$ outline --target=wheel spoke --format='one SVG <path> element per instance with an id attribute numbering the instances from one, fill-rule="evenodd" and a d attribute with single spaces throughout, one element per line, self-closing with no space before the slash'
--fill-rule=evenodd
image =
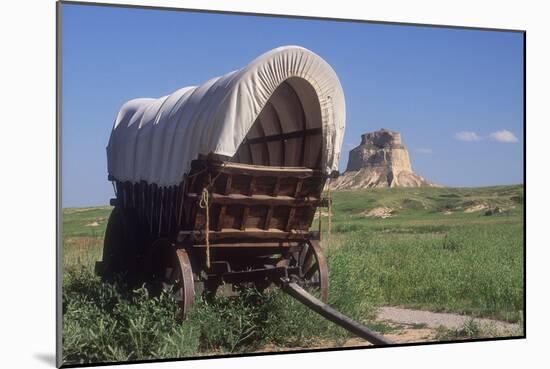
<path id="1" fill-rule="evenodd" d="M 299 260 L 300 265 L 306 265 L 306 264 L 314 255 L 314 249 L 307 244 L 303 247 L 300 257 L 300 262 Z"/>
<path id="2" fill-rule="evenodd" d="M 312 278 L 315 274 L 319 272 L 318 268 L 318 264 L 315 262 L 316 263 L 312 263 L 308 270 L 304 272 L 304 279 L 308 280 Z"/>
<path id="3" fill-rule="evenodd" d="M 326 302 L 328 294 L 328 271 L 326 262 L 318 241 L 310 240 L 303 246 L 298 260 L 298 264 L 300 268 L 301 279 L 301 284 L 312 293 L 318 295 L 322 301 Z"/>

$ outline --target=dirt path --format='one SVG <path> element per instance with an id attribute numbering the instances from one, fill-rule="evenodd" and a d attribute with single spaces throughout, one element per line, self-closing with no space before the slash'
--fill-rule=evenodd
<path id="1" fill-rule="evenodd" d="M 450 329 L 460 328 L 470 321 L 471 317 L 462 315 L 447 313 L 438 313 L 427 311 L 393 307 L 381 307 L 376 320 L 381 321 L 389 321 L 400 324 L 417 325 L 422 325 L 431 328 L 437 328 L 441 326 Z M 489 326 L 501 331 L 513 331 L 519 329 L 519 325 L 495 320 L 477 318 L 473 320 L 480 326 Z"/>
<path id="2" fill-rule="evenodd" d="M 392 328 L 391 332 L 384 334 L 385 337 L 396 343 L 426 342 L 438 340 L 437 334 L 439 329 L 442 327 L 449 330 L 458 330 L 465 326 L 472 318 L 469 316 L 446 313 L 438 313 L 426 311 L 394 307 L 380 307 L 376 320 Z M 515 324 L 494 320 L 477 318 L 473 320 L 479 327 L 485 331 L 482 335 L 498 336 L 504 336 L 515 335 L 520 329 L 519 324 Z M 342 345 L 346 347 L 371 345 L 367 342 L 359 338 L 350 338 Z"/>
<path id="3" fill-rule="evenodd" d="M 439 341 L 442 338 L 438 336 L 438 330 L 442 327 L 449 330 L 456 330 L 465 326 L 472 318 L 469 316 L 447 313 L 438 313 L 426 311 L 394 307 L 380 307 L 376 320 L 390 328 L 390 332 L 382 334 L 388 339 L 396 343 L 431 342 Z M 494 320 L 477 318 L 473 321 L 486 331 L 482 336 L 488 335 L 493 337 L 502 336 L 516 335 L 520 328 L 519 324 L 515 324 Z M 307 347 L 283 348 L 272 345 L 268 345 L 260 350 L 261 352 L 270 351 L 288 351 L 304 349 L 309 349 L 333 347 L 343 347 L 366 346 L 372 345 L 361 338 L 353 337 L 340 344 L 327 340 L 321 340 L 314 345 Z M 458 339 L 465 339 L 468 337 L 463 337 Z"/>

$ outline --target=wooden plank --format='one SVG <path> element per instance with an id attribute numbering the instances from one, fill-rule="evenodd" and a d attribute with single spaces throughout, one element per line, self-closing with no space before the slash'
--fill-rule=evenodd
<path id="1" fill-rule="evenodd" d="M 293 227 L 293 225 L 296 209 L 294 206 L 293 208 L 291 208 L 287 222 L 285 229 L 286 231 L 290 231 Z"/>
<path id="2" fill-rule="evenodd" d="M 280 178 L 276 178 L 276 181 L 273 190 L 272 195 L 273 197 L 277 197 L 279 192 L 280 186 Z"/>
<path id="3" fill-rule="evenodd" d="M 231 191 L 232 180 L 232 176 L 230 175 L 227 176 L 225 191 L 225 195 L 229 194 Z"/>
<path id="4" fill-rule="evenodd" d="M 256 178 L 254 177 L 252 177 L 250 181 L 249 189 L 248 194 L 249 197 L 252 197 L 254 195 L 255 189 L 255 184 Z"/>
<path id="5" fill-rule="evenodd" d="M 300 246 L 303 243 L 296 241 L 291 241 L 289 242 L 252 242 L 220 243 L 211 243 L 209 246 L 212 248 L 239 248 L 237 249 L 246 248 L 287 248 Z M 204 248 L 207 246 L 203 244 L 194 244 L 193 247 L 196 248 Z"/>
<path id="6" fill-rule="evenodd" d="M 216 225 L 216 230 L 219 231 L 222 229 L 223 221 L 225 216 L 226 210 L 226 206 L 224 205 L 222 206 L 221 206 Z M 225 195 L 229 194 L 231 190 L 232 180 L 232 176 L 228 174 L 226 181 L 224 192 Z"/>
<path id="7" fill-rule="evenodd" d="M 239 163 L 228 163 L 214 162 L 209 164 L 220 172 L 228 174 L 236 174 L 256 176 L 290 177 L 299 178 L 322 177 L 325 175 L 319 170 L 302 167 L 289 167 L 269 166 L 255 165 Z"/>
<path id="8" fill-rule="evenodd" d="M 268 166 L 247 164 L 243 163 L 226 162 L 224 163 L 213 163 L 214 166 L 218 166 L 222 168 L 225 173 L 225 169 L 235 169 L 264 171 L 269 172 L 274 171 L 272 172 L 282 171 L 290 173 L 294 173 L 299 174 L 300 172 L 304 172 L 309 174 L 313 174 L 315 172 L 320 172 L 310 168 L 302 167 L 296 167 L 274 166 Z"/>
<path id="9" fill-rule="evenodd" d="M 322 134 L 322 128 L 318 127 L 319 128 L 313 128 L 309 129 L 290 132 L 267 136 L 248 139 L 245 139 L 245 143 L 250 145 L 276 141 L 286 140 L 294 138 L 299 138 L 303 135 L 309 136 L 318 135 Z"/>
<path id="10" fill-rule="evenodd" d="M 294 219 L 296 211 L 296 207 L 292 207 L 290 211 L 289 216 L 286 227 L 285 228 L 286 231 L 289 231 L 294 228 Z M 294 195 L 295 199 L 302 187 L 303 182 L 302 178 L 297 182 L 295 191 Z"/>
<path id="11" fill-rule="evenodd" d="M 298 198 L 298 195 L 302 189 L 303 184 L 303 180 L 301 179 L 299 179 L 296 185 L 296 189 L 294 194 L 294 198 Z"/>
<path id="12" fill-rule="evenodd" d="M 225 216 L 226 208 L 225 204 L 224 206 L 221 206 L 220 209 L 216 224 L 216 230 L 219 231 L 222 229 L 223 221 L 223 220 Z"/>
<path id="13" fill-rule="evenodd" d="M 229 200 L 231 205 L 232 204 L 240 204 L 245 205 L 244 209 L 243 210 L 243 215 L 241 219 L 241 222 L 240 229 L 243 230 L 245 229 L 247 224 L 249 212 L 250 212 L 249 204 L 243 202 L 244 199 L 233 201 L 236 199 L 232 199 L 234 200 Z M 251 177 L 250 183 L 248 191 L 248 196 L 244 196 L 246 198 L 250 198 L 254 192 L 254 187 L 255 177 Z M 234 195 L 225 195 L 226 200 Z M 218 201 L 222 201 L 220 202 L 226 201 L 219 198 L 218 197 Z M 243 195 L 236 195 L 238 196 L 242 196 Z"/>
<path id="14" fill-rule="evenodd" d="M 213 242 L 217 240 L 233 239 L 240 243 L 248 239 L 269 240 L 280 240 L 289 241 L 311 239 L 317 239 L 318 235 L 318 232 L 312 232 L 305 230 L 292 230 L 291 232 L 287 232 L 275 229 L 264 230 L 256 228 L 249 228 L 244 230 L 232 229 L 223 229 L 220 231 L 211 231 L 209 234 L 209 240 Z M 180 231 L 177 238 L 178 242 L 188 242 L 199 243 L 205 239 L 205 231 L 197 230 L 195 231 Z"/>
<path id="15" fill-rule="evenodd" d="M 246 227 L 246 223 L 248 219 L 249 210 L 250 210 L 248 206 L 245 206 L 243 210 L 243 215 L 241 221 L 240 230 L 243 231 L 244 231 Z"/>
<path id="16" fill-rule="evenodd" d="M 265 222 L 264 227 L 265 230 L 269 229 L 274 210 L 274 206 L 270 206 L 267 213 Z M 277 198 L 278 194 L 280 185 L 280 178 L 276 178 L 276 181 L 273 189 L 272 196 Z"/>
<path id="17" fill-rule="evenodd" d="M 320 198 L 311 196 L 296 198 L 289 196 L 254 195 L 250 196 L 239 194 L 235 194 L 223 195 L 214 193 L 210 197 L 210 204 L 231 205 L 237 205 L 252 206 L 256 205 L 275 206 L 288 206 L 292 207 L 313 206 L 319 206 L 322 202 Z M 188 196 L 189 201 L 197 202 L 200 198 L 200 195 L 195 193 L 189 193 Z"/>
<path id="18" fill-rule="evenodd" d="M 268 209 L 267 215 L 266 216 L 264 225 L 263 229 L 267 230 L 268 228 L 269 230 L 271 220 L 273 213 L 273 206 L 270 206 Z"/>
<path id="19" fill-rule="evenodd" d="M 179 196 L 177 201 L 178 205 L 178 216 L 177 225 L 180 226 L 182 225 L 183 208 L 185 191 L 184 184 L 186 182 L 182 182 L 179 186 Z"/>

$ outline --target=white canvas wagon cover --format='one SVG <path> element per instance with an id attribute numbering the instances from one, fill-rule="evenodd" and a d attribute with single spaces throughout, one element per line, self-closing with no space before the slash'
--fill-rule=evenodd
<path id="1" fill-rule="evenodd" d="M 268 51 L 243 68 L 210 80 L 199 86 L 184 87 L 166 96 L 158 98 L 141 98 L 130 100 L 122 106 L 116 118 L 107 148 L 109 174 L 119 181 L 154 183 L 163 187 L 178 185 L 183 181 L 191 166 L 191 162 L 201 154 L 207 155 L 211 153 L 233 157 L 264 109 L 271 105 L 268 101 L 277 97 L 273 94 L 285 86 L 295 94 L 303 107 L 302 115 L 303 125 L 322 127 L 321 168 L 327 174 L 337 169 L 345 125 L 345 103 L 342 88 L 336 74 L 329 64 L 313 52 L 299 46 L 285 46 Z M 294 119 L 295 107 L 286 107 L 280 105 L 278 115 L 288 120 Z M 292 125 L 282 123 L 283 131 L 294 131 Z"/>

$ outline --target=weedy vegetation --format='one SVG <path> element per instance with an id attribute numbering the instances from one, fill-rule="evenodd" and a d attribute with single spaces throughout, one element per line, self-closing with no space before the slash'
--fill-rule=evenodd
<path id="1" fill-rule="evenodd" d="M 374 320 L 377 307 L 391 305 L 457 313 L 521 323 L 523 304 L 523 210 L 523 186 L 498 186 L 482 188 L 439 188 L 375 189 L 333 192 L 332 227 L 330 238 L 324 233 L 323 246 L 329 265 L 330 276 L 329 305 L 381 332 L 389 332 L 390 328 Z M 277 350 L 319 346 L 319 341 L 341 346 L 350 337 L 349 333 L 320 317 L 274 287 L 261 293 L 253 289 L 241 289 L 237 297 L 218 296 L 210 302 L 199 298 L 189 316 L 183 323 L 177 319 L 177 306 L 169 295 L 149 296 L 145 288 L 130 290 L 120 283 L 104 284 L 93 272 L 94 263 L 101 258 L 104 231 L 111 207 L 63 210 L 63 356 L 65 363 L 84 363 L 183 357 L 265 350 Z M 491 332 L 473 322 L 457 330 L 439 329 L 436 338 L 443 341 L 491 336 Z M 383 219 L 365 216 L 365 212 L 378 207 L 392 208 L 391 217 Z M 322 218 L 326 230 L 326 216 Z M 509 335 L 521 335 L 520 331 Z"/>
<path id="2" fill-rule="evenodd" d="M 471 318 L 458 328 L 451 329 L 441 326 L 437 329 L 435 338 L 439 341 L 455 341 L 459 340 L 482 339 L 494 338 L 506 336 L 522 336 L 524 333 L 523 324 L 520 324 L 517 328 L 506 331 L 503 335 L 503 330 L 498 328 L 493 324 L 483 324 L 476 321 L 475 319 Z"/>

